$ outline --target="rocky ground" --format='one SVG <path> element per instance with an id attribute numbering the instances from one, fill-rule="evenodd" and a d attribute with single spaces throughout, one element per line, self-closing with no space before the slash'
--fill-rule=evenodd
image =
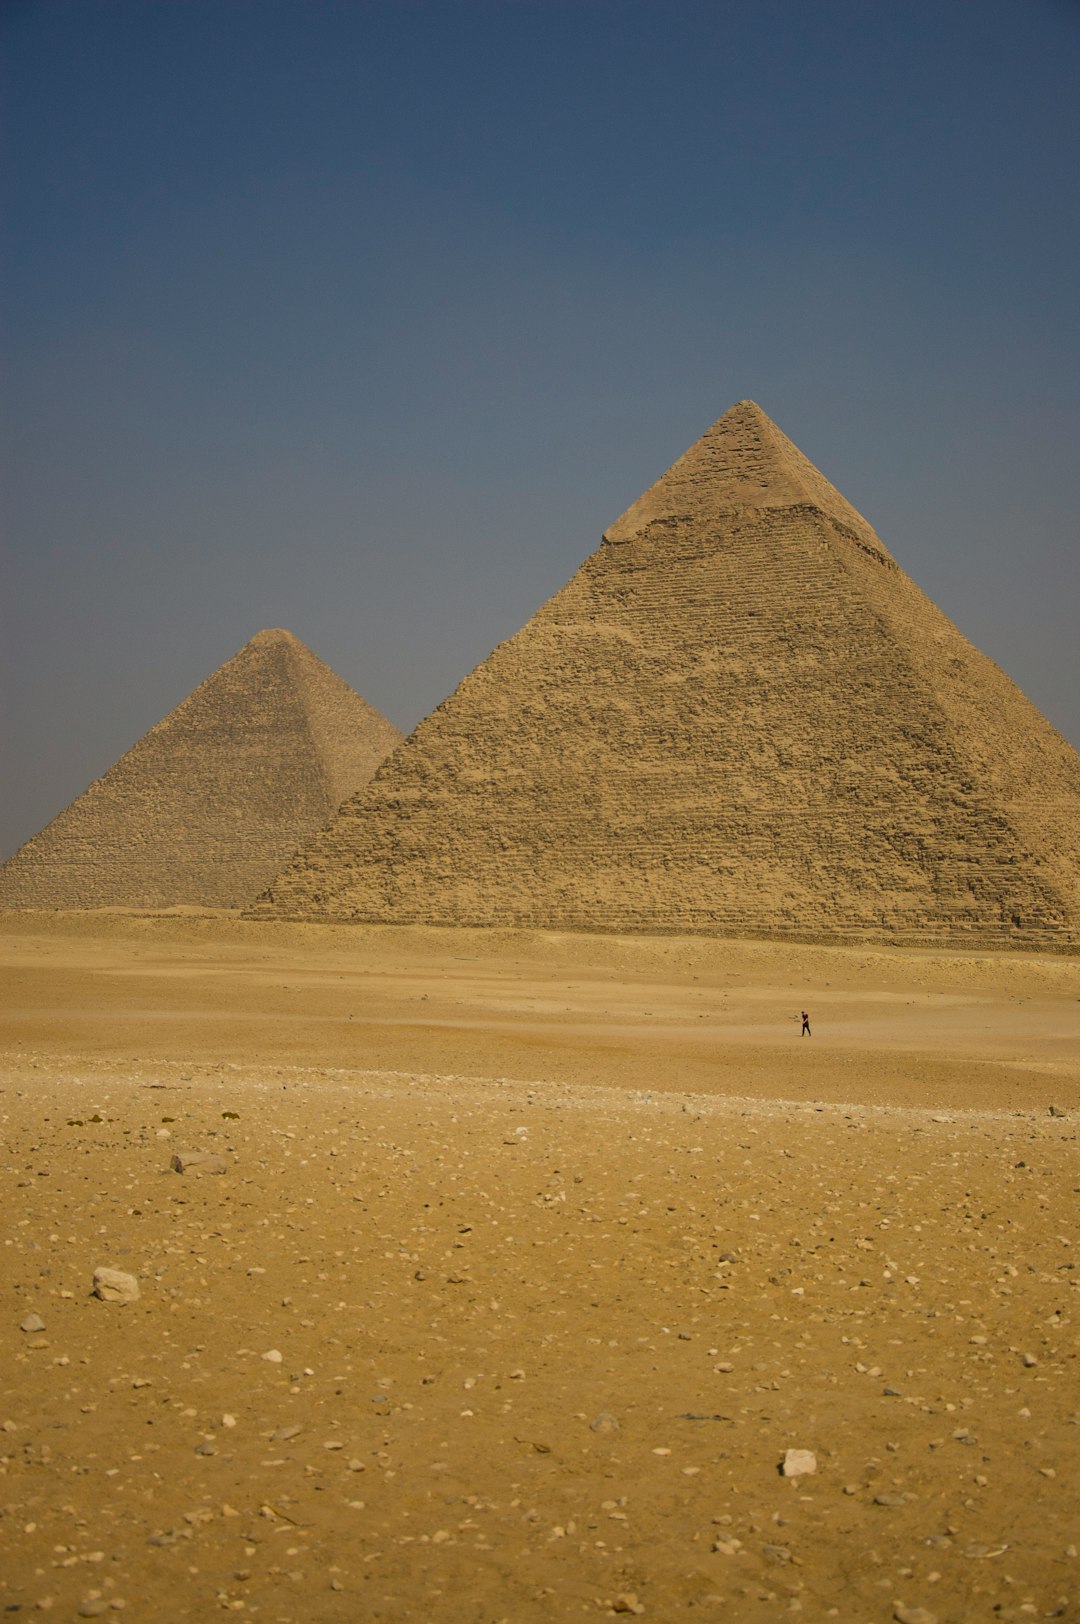
<path id="1" fill-rule="evenodd" d="M 219 921 L 19 921 L 0 932 L 0 959 L 12 994 L 0 1027 L 5 1238 L 0 1267 L 0 1569 L 7 1611 L 188 1621 L 226 1610 L 271 1620 L 524 1621 L 611 1616 L 946 1621 L 1080 1617 L 1077 1230 L 1080 1028 L 1076 963 L 687 944 L 311 931 Z M 127 1304 L 90 1295 L 99 1266 L 135 1276 L 139 1296 Z M 170 1166 L 190 1150 L 221 1158 L 225 1172 Z M 783 1477 L 785 1451 L 811 1451 L 816 1471 Z M 819 1023 L 810 1041 L 797 1036 L 801 1006 Z"/>

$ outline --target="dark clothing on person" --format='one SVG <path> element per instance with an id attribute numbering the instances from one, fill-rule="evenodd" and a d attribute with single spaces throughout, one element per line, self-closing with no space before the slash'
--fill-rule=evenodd
<path id="1" fill-rule="evenodd" d="M 809 1016 L 806 1011 L 802 1011 L 801 1016 L 802 1026 L 800 1035 L 812 1035 L 810 1027 Z"/>

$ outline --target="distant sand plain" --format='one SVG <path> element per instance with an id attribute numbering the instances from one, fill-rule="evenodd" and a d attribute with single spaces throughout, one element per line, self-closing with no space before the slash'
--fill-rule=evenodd
<path id="1" fill-rule="evenodd" d="M 613 1616 L 878 1620 L 1080 1618 L 1078 1236 L 1080 1081 L 1080 964 L 1074 959 L 557 934 L 261 924 L 226 915 L 10 915 L 0 925 L 4 1239 L 0 1325 L 0 1582 L 8 1610 L 165 1621 L 236 1613 L 266 1620 L 525 1621 Z M 89 1297 L 93 1268 L 104 1263 L 139 1276 L 141 1299 L 124 1307 Z M 203 1177 L 168 1170 L 182 1148 L 220 1153 L 229 1171 Z M 817 1473 L 786 1481 L 777 1469 L 786 1448 L 813 1450 Z"/>

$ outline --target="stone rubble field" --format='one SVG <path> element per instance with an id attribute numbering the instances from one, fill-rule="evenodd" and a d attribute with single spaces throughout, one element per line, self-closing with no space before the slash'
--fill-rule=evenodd
<path id="1" fill-rule="evenodd" d="M 536 1081 L 158 1066 L 146 1071 L 97 1064 L 8 1071 L 3 1090 L 5 1210 L 16 1216 L 4 1248 L 2 1537 L 7 1606 L 79 1616 L 196 1619 L 220 1609 L 272 1619 L 534 1620 L 624 1612 L 666 1619 L 691 1608 L 754 1620 L 786 1612 L 847 1619 L 1080 1617 L 1075 1488 L 1080 1460 L 1076 1253 L 1065 1218 L 1079 1191 L 1073 1125 L 1028 1114 L 904 1112 L 561 1088 Z M 102 1264 L 137 1276 L 139 1300 L 109 1304 L 89 1295 Z M 225 1159 L 225 1175 L 172 1171 L 173 1150 L 194 1145 Z M 785 1450 L 812 1450 L 815 1473 L 781 1477 Z"/>
<path id="2" fill-rule="evenodd" d="M 48 1019 L 46 984 L 72 988 L 57 968 L 29 987 L 2 1034 L 0 1186 L 6 1220 L 0 1279 L 0 1591 L 10 1616 L 182 1621 L 231 1612 L 276 1624 L 368 1620 L 506 1624 L 612 1616 L 840 1619 L 848 1624 L 1080 1619 L 1080 1402 L 1076 1222 L 1080 1190 L 1074 1077 L 1030 1072 L 1010 1104 L 961 1108 L 940 1103 L 946 1060 L 912 1059 L 933 1099 L 905 1107 L 784 1097 L 793 1061 L 775 1058 L 776 1098 L 676 1087 L 680 1062 L 625 1061 L 622 1083 L 588 1084 L 586 1042 L 573 1024 L 514 1072 L 482 1069 L 482 1035 L 462 1024 L 436 1041 L 461 1053 L 460 1070 L 360 1064 L 366 1042 L 352 1022 L 353 1066 L 235 1058 L 262 1041 L 194 1015 L 116 1017 L 71 1054 L 59 1047 L 82 1018 Z M 225 966 L 199 997 L 224 1008 L 248 973 Z M 138 1296 L 93 1295 L 96 1270 L 133 1277 Z M 680 996 L 655 990 L 648 1005 L 669 1020 Z M 857 1062 L 837 1049 L 851 1091 Z M 732 1032 L 747 1021 L 736 989 Z M 282 997 L 268 982 L 267 1022 Z"/>

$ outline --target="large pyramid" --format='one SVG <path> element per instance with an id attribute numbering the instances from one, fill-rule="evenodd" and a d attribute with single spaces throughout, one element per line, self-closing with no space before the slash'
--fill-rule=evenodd
<path id="1" fill-rule="evenodd" d="M 237 907 L 250 903 L 297 850 L 373 772 L 402 734 L 286 630 L 263 630 L 151 730 L 104 775 L 0 867 L 0 907 L 38 909 L 177 906 Z"/>
<path id="2" fill-rule="evenodd" d="M 292 917 L 647 931 L 667 930 L 839 940 L 1037 945 L 1080 944 L 1080 759 L 1006 676 L 955 629 L 894 562 L 872 529 L 754 403 L 736 405 L 612 526 L 570 582 L 462 682 L 272 884 L 258 912 Z"/>

